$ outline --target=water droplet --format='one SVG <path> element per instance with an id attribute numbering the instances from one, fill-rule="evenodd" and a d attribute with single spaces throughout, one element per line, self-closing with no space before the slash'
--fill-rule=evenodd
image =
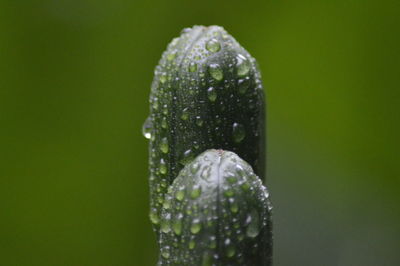
<path id="1" fill-rule="evenodd" d="M 189 245 L 189 249 L 194 249 L 195 245 L 195 241 L 194 240 L 190 240 Z"/>
<path id="2" fill-rule="evenodd" d="M 231 212 L 233 213 L 237 213 L 238 211 L 238 207 L 237 203 L 234 202 L 230 207 Z"/>
<path id="3" fill-rule="evenodd" d="M 234 123 L 233 126 L 233 138 L 234 142 L 239 143 L 245 138 L 245 131 L 244 126 L 238 123 Z"/>
<path id="4" fill-rule="evenodd" d="M 160 220 L 156 210 L 153 210 L 151 211 L 149 216 L 152 223 L 156 225 L 159 224 Z"/>
<path id="5" fill-rule="evenodd" d="M 161 224 L 161 230 L 163 233 L 167 233 L 171 231 L 171 229 L 168 221 L 163 221 Z"/>
<path id="6" fill-rule="evenodd" d="M 168 144 L 168 140 L 165 136 L 161 141 L 160 146 L 160 150 L 164 153 L 168 153 L 169 148 Z"/>
<path id="7" fill-rule="evenodd" d="M 198 198 L 201 194 L 201 187 L 197 185 L 198 186 L 195 186 L 191 192 L 191 198 L 194 199 Z"/>
<path id="8" fill-rule="evenodd" d="M 182 232 L 182 224 L 180 220 L 178 221 L 177 221 L 173 224 L 172 228 L 173 226 L 173 230 L 176 235 L 180 235 Z"/>
<path id="9" fill-rule="evenodd" d="M 206 44 L 206 49 L 209 51 L 214 53 L 219 51 L 221 47 L 221 46 L 218 40 L 214 39 L 209 40 Z"/>
<path id="10" fill-rule="evenodd" d="M 237 177 L 235 175 L 231 174 L 226 177 L 226 178 L 229 183 L 233 184 L 237 182 Z"/>
<path id="11" fill-rule="evenodd" d="M 168 259 L 170 256 L 169 250 L 169 246 L 165 246 L 167 247 L 163 247 L 161 253 L 162 257 L 165 257 L 163 258 Z"/>
<path id="12" fill-rule="evenodd" d="M 189 72 L 193 72 L 197 71 L 197 64 L 194 62 L 192 62 L 190 63 L 188 69 L 189 67 Z"/>
<path id="13" fill-rule="evenodd" d="M 215 249 L 217 245 L 216 238 L 215 236 L 211 236 L 210 239 L 209 247 L 213 249 Z"/>
<path id="14" fill-rule="evenodd" d="M 194 158 L 194 154 L 192 150 L 190 149 L 186 150 L 183 154 L 183 157 L 182 158 L 179 162 L 183 165 L 185 165 L 192 161 Z"/>
<path id="15" fill-rule="evenodd" d="M 200 221 L 196 219 L 192 224 L 190 230 L 192 234 L 195 234 L 199 233 L 201 229 L 201 225 Z"/>
<path id="16" fill-rule="evenodd" d="M 234 196 L 234 191 L 232 189 L 228 189 L 224 191 L 224 195 L 227 197 L 231 197 Z"/>
<path id="17" fill-rule="evenodd" d="M 222 70 L 218 64 L 210 64 L 208 70 L 210 74 L 215 80 L 220 81 L 223 79 L 223 74 Z"/>
<path id="18" fill-rule="evenodd" d="M 199 163 L 196 162 L 192 164 L 190 169 L 192 174 L 194 174 L 198 171 L 200 167 Z"/>
<path id="19" fill-rule="evenodd" d="M 250 213 L 246 221 L 247 222 L 249 222 L 249 224 L 246 230 L 246 234 L 248 237 L 252 238 L 256 237 L 259 233 L 261 229 L 259 218 L 259 215 L 257 211 L 253 209 Z"/>
<path id="20" fill-rule="evenodd" d="M 234 256 L 235 254 L 235 248 L 232 246 L 228 246 L 226 252 L 227 257 L 230 258 Z"/>
<path id="21" fill-rule="evenodd" d="M 147 139 L 150 139 L 151 137 L 152 125 L 152 121 L 150 117 L 148 117 L 145 121 L 142 127 L 142 132 L 143 136 Z"/>
<path id="22" fill-rule="evenodd" d="M 172 52 L 167 55 L 167 59 L 168 61 L 172 61 L 176 56 L 176 53 L 178 52 L 174 51 Z"/>
<path id="23" fill-rule="evenodd" d="M 203 125 L 203 121 L 200 116 L 196 116 L 196 125 L 200 127 Z"/>
<path id="24" fill-rule="evenodd" d="M 242 79 L 238 80 L 238 86 L 239 92 L 240 94 L 244 94 L 247 90 L 249 87 L 250 83 L 250 79 L 246 78 L 247 79 Z"/>
<path id="25" fill-rule="evenodd" d="M 215 101 L 217 97 L 217 93 L 215 89 L 213 87 L 209 87 L 211 88 L 208 88 L 207 93 L 208 99 L 212 102 L 214 102 Z"/>
<path id="26" fill-rule="evenodd" d="M 182 201 L 184 197 L 184 190 L 182 189 L 180 190 L 178 190 L 175 195 L 175 197 L 178 201 Z"/>
<path id="27" fill-rule="evenodd" d="M 156 110 L 158 110 L 159 105 L 158 104 L 158 99 L 156 98 L 154 98 L 152 102 L 152 107 Z"/>
<path id="28" fill-rule="evenodd" d="M 237 65 L 236 63 L 237 70 L 237 74 L 239 77 L 243 77 L 245 76 L 249 73 L 250 67 L 250 63 L 246 57 L 240 54 L 237 57 Z"/>
<path id="29" fill-rule="evenodd" d="M 161 126 L 164 130 L 165 129 L 169 126 L 168 125 L 166 117 L 163 117 L 161 122 Z"/>
<path id="30" fill-rule="evenodd" d="M 241 186 L 244 191 L 248 191 L 250 188 L 250 184 L 248 182 L 244 182 Z"/>
<path id="31" fill-rule="evenodd" d="M 182 110 L 181 119 L 183 120 L 187 120 L 189 116 L 188 112 L 188 108 L 187 107 Z"/>
<path id="32" fill-rule="evenodd" d="M 211 266 L 212 264 L 212 258 L 209 254 L 205 253 L 204 253 L 202 258 L 202 262 L 201 266 Z"/>
<path id="33" fill-rule="evenodd" d="M 162 73 L 160 77 L 160 81 L 161 83 L 165 83 L 167 79 L 167 74 L 166 73 Z"/>
<path id="34" fill-rule="evenodd" d="M 159 170 L 161 174 L 166 174 L 167 172 L 167 167 L 165 162 L 164 159 L 161 159 L 160 162 Z"/>

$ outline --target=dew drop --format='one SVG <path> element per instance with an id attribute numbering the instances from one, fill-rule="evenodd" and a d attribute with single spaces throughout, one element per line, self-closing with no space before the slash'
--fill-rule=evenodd
<path id="1" fill-rule="evenodd" d="M 245 131 L 244 126 L 238 123 L 234 123 L 233 126 L 233 138 L 234 142 L 239 143 L 245 138 Z"/>
<path id="2" fill-rule="evenodd" d="M 189 245 L 189 249 L 194 249 L 195 245 L 195 241 L 194 240 L 190 240 Z"/>
<path id="3" fill-rule="evenodd" d="M 163 221 L 161 224 L 161 230 L 163 233 L 167 233 L 171 231 L 171 229 L 168 221 Z"/>
<path id="4" fill-rule="evenodd" d="M 166 174 L 167 172 L 167 167 L 165 162 L 164 159 L 161 159 L 160 162 L 159 170 L 161 174 Z"/>
<path id="5" fill-rule="evenodd" d="M 182 110 L 181 119 L 186 121 L 187 120 L 189 116 L 188 112 L 188 108 L 187 107 Z"/>
<path id="6" fill-rule="evenodd" d="M 214 102 L 215 101 L 217 97 L 217 93 L 215 89 L 216 88 L 211 87 L 209 89 L 208 87 L 207 93 L 208 99 L 212 102 Z"/>
<path id="7" fill-rule="evenodd" d="M 203 125 L 203 121 L 200 116 L 196 116 L 196 125 L 200 127 Z"/>
<path id="8" fill-rule="evenodd" d="M 192 234 L 196 234 L 200 232 L 201 228 L 201 224 L 199 220 L 196 219 L 192 224 L 190 230 Z"/>
<path id="9" fill-rule="evenodd" d="M 165 257 L 163 258 L 168 259 L 170 257 L 169 246 L 165 246 L 167 247 L 163 247 L 161 253 L 162 257 Z"/>
<path id="10" fill-rule="evenodd" d="M 182 201 L 184 197 L 184 190 L 182 189 L 180 190 L 178 190 L 175 195 L 175 197 L 178 201 Z"/>
<path id="11" fill-rule="evenodd" d="M 182 231 L 182 225 L 181 221 L 177 221 L 173 224 L 172 228 L 173 226 L 173 230 L 176 235 L 181 235 Z"/>
<path id="12" fill-rule="evenodd" d="M 228 258 L 230 258 L 234 256 L 236 251 L 235 252 L 235 248 L 233 246 L 229 246 L 227 249 L 226 254 Z"/>
<path id="13" fill-rule="evenodd" d="M 232 205 L 230 207 L 231 212 L 233 213 L 237 213 L 238 211 L 238 207 L 237 203 L 232 203 Z"/>
<path id="14" fill-rule="evenodd" d="M 192 199 L 194 199 L 198 198 L 201 194 L 201 187 L 197 185 L 198 186 L 195 186 L 191 192 L 191 195 L 190 195 Z"/>
<path id="15" fill-rule="evenodd" d="M 194 174 L 198 171 L 200 167 L 199 163 L 196 162 L 192 164 L 190 170 L 192 174 Z"/>
<path id="16" fill-rule="evenodd" d="M 239 77 L 243 77 L 247 75 L 249 72 L 250 68 L 250 64 L 247 58 L 244 56 L 240 54 L 237 57 L 237 65 L 236 63 L 237 70 L 237 74 Z"/>
<path id="17" fill-rule="evenodd" d="M 172 61 L 176 56 L 176 51 L 174 51 L 172 52 L 167 55 L 167 59 L 168 61 Z"/>
<path id="18" fill-rule="evenodd" d="M 221 48 L 221 46 L 218 40 L 214 39 L 209 40 L 206 44 L 206 49 L 209 51 L 214 53 L 219 51 Z"/>
<path id="19" fill-rule="evenodd" d="M 149 216 L 152 223 L 156 225 L 159 224 L 160 220 L 156 210 L 153 210 L 151 211 Z"/>
<path id="20" fill-rule="evenodd" d="M 167 74 L 166 73 L 162 73 L 160 77 L 160 81 L 161 83 L 165 83 L 167 79 Z"/>
<path id="21" fill-rule="evenodd" d="M 210 241 L 209 246 L 211 249 L 215 249 L 217 245 L 216 237 L 215 236 L 211 236 L 213 237 L 210 237 Z"/>
<path id="22" fill-rule="evenodd" d="M 188 70 L 189 68 L 189 72 L 193 72 L 197 71 L 197 64 L 195 62 L 191 62 L 189 65 Z"/>
<path id="23" fill-rule="evenodd" d="M 192 150 L 190 149 L 186 150 L 183 154 L 183 157 L 182 158 L 179 162 L 183 165 L 185 165 L 192 161 L 194 158 L 194 154 Z"/>
<path id="24" fill-rule="evenodd" d="M 169 148 L 168 144 L 168 140 L 165 136 L 161 141 L 160 146 L 160 150 L 164 153 L 168 153 Z"/>
<path id="25" fill-rule="evenodd" d="M 259 233 L 261 229 L 259 218 L 259 215 L 257 211 L 253 209 L 250 213 L 246 221 L 250 223 L 249 224 L 246 230 L 246 235 L 251 238 L 252 238 L 256 237 Z"/>
<path id="26" fill-rule="evenodd" d="M 145 121 L 142 127 L 142 132 L 143 136 L 147 139 L 150 139 L 151 137 L 152 125 L 152 121 L 150 117 L 148 117 Z"/>
<path id="27" fill-rule="evenodd" d="M 208 70 L 210 74 L 215 80 L 220 81 L 223 79 L 223 74 L 222 70 L 218 64 L 210 64 Z"/>
<path id="28" fill-rule="evenodd" d="M 168 125 L 168 123 L 166 117 L 163 117 L 161 122 L 161 126 L 163 129 L 167 129 Z"/>
<path id="29" fill-rule="evenodd" d="M 247 79 L 242 79 L 238 80 L 238 89 L 240 94 L 245 94 L 245 93 L 249 87 L 250 83 L 250 79 L 246 78 Z"/>
<path id="30" fill-rule="evenodd" d="M 250 184 L 248 182 L 244 182 L 241 186 L 243 191 L 248 191 L 250 188 Z"/>
<path id="31" fill-rule="evenodd" d="M 234 191 L 232 189 L 228 189 L 224 191 L 224 195 L 227 197 L 231 197 L 234 196 Z"/>

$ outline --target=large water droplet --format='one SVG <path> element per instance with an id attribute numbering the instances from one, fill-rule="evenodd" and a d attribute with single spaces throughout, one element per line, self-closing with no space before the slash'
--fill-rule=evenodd
<path id="1" fill-rule="evenodd" d="M 211 87 L 209 89 L 208 87 L 207 93 L 208 99 L 212 102 L 214 102 L 215 101 L 217 97 L 217 93 L 215 89 L 216 88 Z"/>
<path id="2" fill-rule="evenodd" d="M 245 138 L 245 131 L 244 126 L 238 123 L 234 123 L 233 126 L 233 138 L 234 142 L 239 143 Z"/>
<path id="3" fill-rule="evenodd" d="M 237 70 L 237 74 L 239 77 L 243 77 L 247 75 L 249 73 L 250 67 L 250 63 L 248 59 L 244 56 L 240 54 L 237 57 L 237 65 L 236 63 Z"/>
<path id="4" fill-rule="evenodd" d="M 259 215 L 257 211 L 253 209 L 247 218 L 246 222 L 248 222 L 249 223 L 247 228 L 246 231 L 246 235 L 251 238 L 252 238 L 256 237 L 259 233 L 261 229 L 259 217 Z"/>
<path id="5" fill-rule="evenodd" d="M 220 81 L 223 79 L 223 74 L 222 70 L 218 64 L 210 64 L 208 70 L 210 74 L 215 80 Z"/>
<path id="6" fill-rule="evenodd" d="M 206 44 L 206 49 L 209 51 L 215 53 L 213 52 L 218 52 L 220 50 L 221 46 L 218 40 L 214 39 L 209 40 Z"/>
<path id="7" fill-rule="evenodd" d="M 151 137 L 152 125 L 152 121 L 150 117 L 148 117 L 145 121 L 142 127 L 142 132 L 143 136 L 147 139 L 150 139 Z"/>
<path id="8" fill-rule="evenodd" d="M 168 153 L 169 148 L 168 144 L 168 140 L 165 136 L 161 141 L 160 146 L 160 150 L 164 153 Z"/>

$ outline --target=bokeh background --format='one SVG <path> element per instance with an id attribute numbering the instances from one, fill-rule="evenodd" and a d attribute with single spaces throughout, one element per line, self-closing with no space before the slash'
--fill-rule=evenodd
<path id="1" fill-rule="evenodd" d="M 400 92 L 400 1 L 393 0 L 278 1 L 274 0 L 254 1 L 195 1 L 49 0 L 33 1 L 0 0 L 0 265 L 9 266 L 41 265 L 103 266 L 155 265 L 158 253 L 148 217 L 147 142 L 141 133 L 141 126 L 148 113 L 148 96 L 154 68 L 169 41 L 178 35 L 182 28 L 197 24 L 223 26 L 257 59 L 261 68 L 268 99 L 268 184 L 274 204 L 275 266 L 357 266 L 400 265 L 400 195 L 399 152 Z"/>

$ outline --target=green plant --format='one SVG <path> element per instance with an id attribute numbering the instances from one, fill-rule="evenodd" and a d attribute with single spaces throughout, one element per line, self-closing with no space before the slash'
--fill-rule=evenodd
<path id="1" fill-rule="evenodd" d="M 184 30 L 179 38 L 175 38 L 169 45 L 156 68 L 150 96 L 150 114 L 143 127 L 144 135 L 151 140 L 149 150 L 151 220 L 159 242 L 161 253 L 159 265 L 271 265 L 272 237 L 268 194 L 262 184 L 265 170 L 265 129 L 264 97 L 259 71 L 254 58 L 244 49 L 221 27 L 214 26 L 208 27 L 196 26 Z M 191 226 L 195 226 L 194 233 Z"/>

